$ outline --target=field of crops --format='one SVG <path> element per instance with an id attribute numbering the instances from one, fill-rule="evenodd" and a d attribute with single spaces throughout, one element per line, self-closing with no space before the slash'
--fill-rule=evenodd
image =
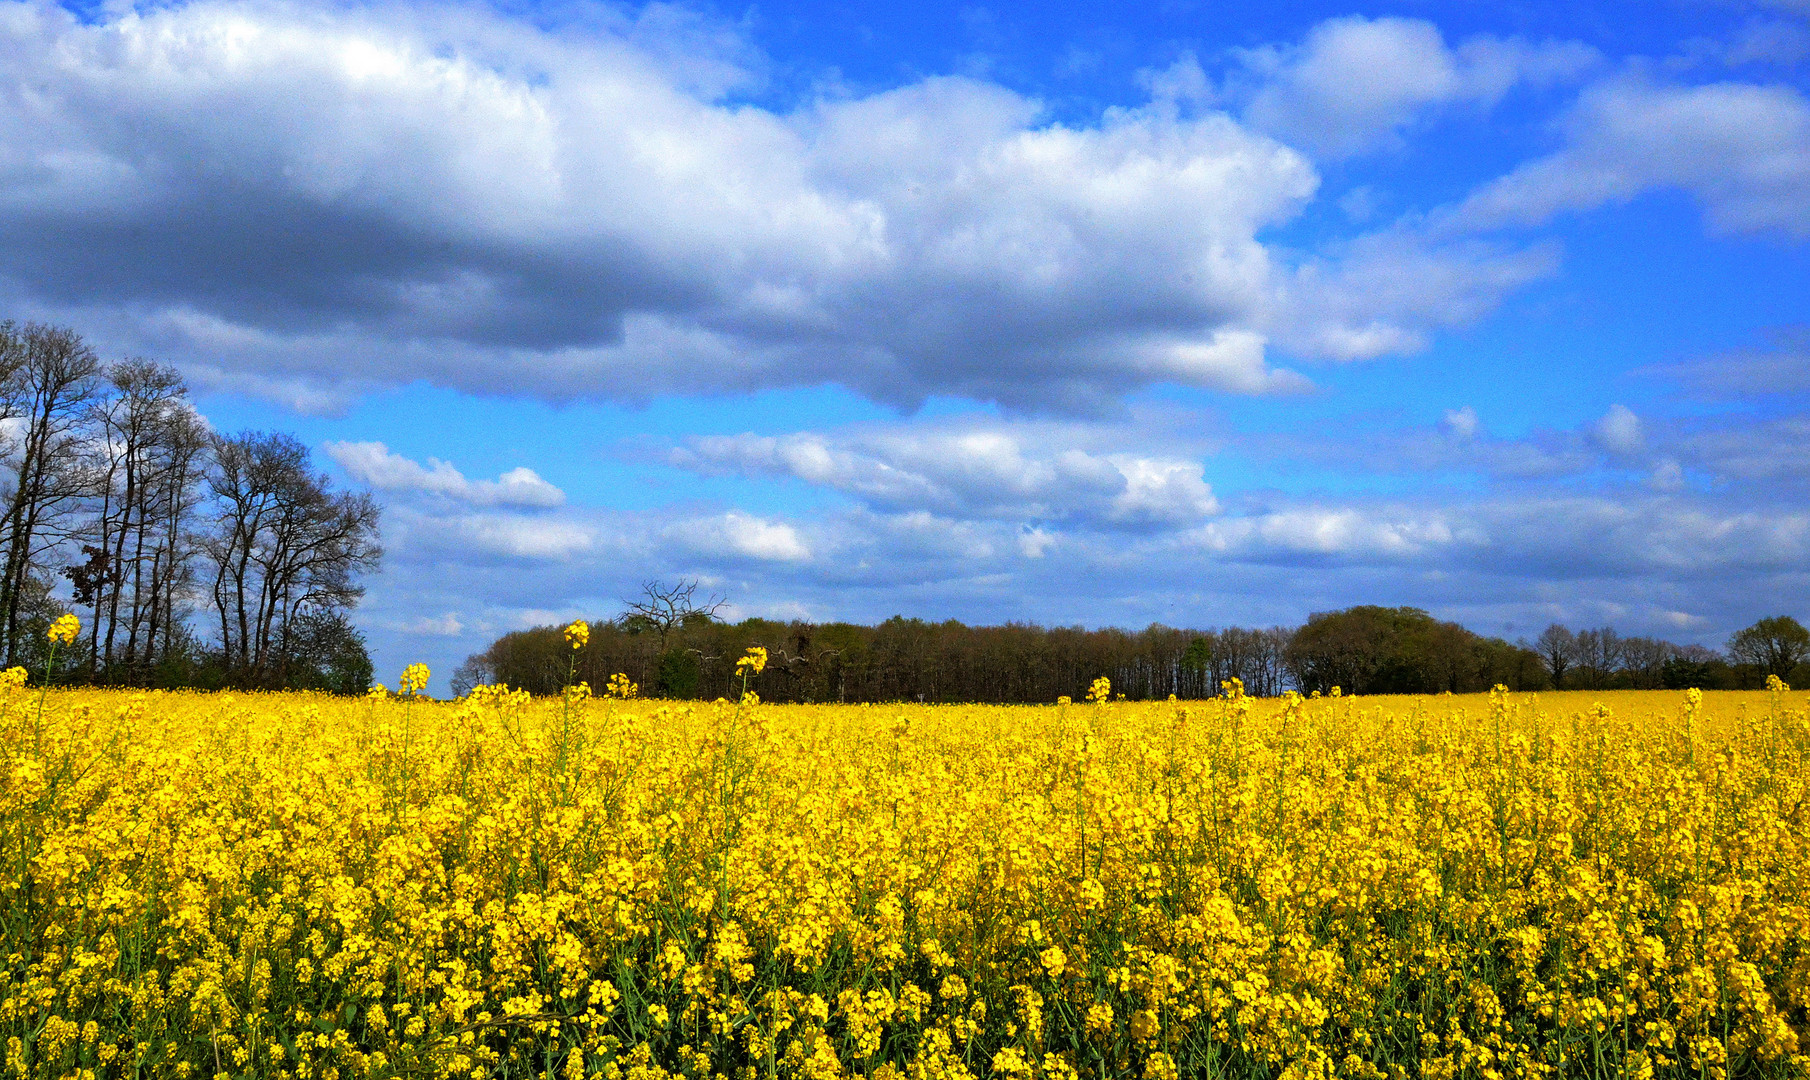
<path id="1" fill-rule="evenodd" d="M 1291 699 L 1002 707 L 701 705 L 484 693 L 469 701 L 70 691 L 7 687 L 0 729 L 1 1072 L 8 1076 L 657 1077 L 1800 1076 L 1810 1062 L 1809 713 L 1803 692 Z"/>

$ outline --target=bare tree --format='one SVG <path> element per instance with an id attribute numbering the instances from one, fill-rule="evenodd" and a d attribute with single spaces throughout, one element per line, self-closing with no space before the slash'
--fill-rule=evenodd
<path id="1" fill-rule="evenodd" d="M 212 595 L 226 668 L 235 680 L 252 685 L 281 685 L 299 619 L 351 607 L 364 592 L 357 577 L 376 568 L 382 553 L 376 541 L 379 509 L 368 495 L 333 492 L 325 475 L 311 472 L 307 448 L 289 435 L 254 433 L 213 439 L 213 465 L 207 484 L 216 508 L 215 527 L 202 543 L 213 573 Z"/>
<path id="2" fill-rule="evenodd" d="M 59 526 L 87 487 L 82 458 L 87 407 L 97 389 L 99 362 L 92 351 L 73 330 L 36 324 L 17 327 L 10 323 L 0 324 L 0 415 L 16 433 L 6 447 L 5 506 L 0 522 L 0 548 L 5 551 L 4 571 L 0 571 L 0 632 L 8 665 L 19 656 L 21 603 L 46 551 L 64 539 Z"/>
<path id="3" fill-rule="evenodd" d="M 206 440 L 203 425 L 188 404 L 186 388 L 175 369 L 141 360 L 127 360 L 106 369 L 108 393 L 95 402 L 90 472 L 94 513 L 83 548 L 90 560 L 64 571 L 77 585 L 78 598 L 92 602 L 95 617 L 90 620 L 91 664 L 116 667 L 127 681 L 137 681 L 137 670 L 155 660 L 160 632 L 167 650 L 180 596 L 186 592 L 191 547 L 188 534 Z"/>
<path id="4" fill-rule="evenodd" d="M 1586 689 L 1600 689 L 1606 687 L 1612 675 L 1620 668 L 1623 659 L 1621 637 L 1612 627 L 1604 627 L 1599 629 L 1581 631 L 1576 636 L 1576 649 L 1574 655 L 1574 666 Z"/>
<path id="5" fill-rule="evenodd" d="M 450 680 L 452 693 L 456 697 L 464 697 L 474 688 L 481 685 L 489 685 L 495 681 L 493 666 L 486 654 L 481 653 L 468 656 L 453 672 Z"/>
<path id="6" fill-rule="evenodd" d="M 162 533 L 156 543 L 149 575 L 150 603 L 145 627 L 147 657 L 154 653 L 167 658 L 176 656 L 188 634 L 186 607 L 194 600 L 194 558 L 197 551 L 195 519 L 212 443 L 204 421 L 183 403 L 183 407 L 171 410 L 159 449 L 157 505 L 161 511 Z"/>
<path id="7" fill-rule="evenodd" d="M 1632 687 L 1639 689 L 1655 689 L 1664 687 L 1665 664 L 1680 654 L 1678 647 L 1664 640 L 1638 636 L 1621 639 L 1621 663 Z"/>
<path id="8" fill-rule="evenodd" d="M 657 580 L 643 582 L 641 598 L 624 600 L 625 610 L 619 621 L 624 628 L 634 632 L 653 632 L 658 636 L 661 652 L 665 651 L 670 635 L 676 630 L 693 627 L 715 621 L 716 613 L 727 604 L 727 599 L 712 595 L 701 601 L 697 597 L 700 581 L 681 579 L 673 585 Z"/>
<path id="9" fill-rule="evenodd" d="M 1570 629 L 1554 622 L 1541 633 L 1534 643 L 1533 648 L 1540 656 L 1552 680 L 1553 686 L 1563 690 L 1565 673 L 1575 665 L 1577 650 L 1577 638 Z"/>

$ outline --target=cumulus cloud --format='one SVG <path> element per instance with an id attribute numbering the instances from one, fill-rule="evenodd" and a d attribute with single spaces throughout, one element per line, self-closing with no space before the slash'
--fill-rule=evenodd
<path id="1" fill-rule="evenodd" d="M 590 552 L 610 551 L 608 562 L 563 560 L 555 555 L 525 559 L 509 544 L 474 545 L 478 524 L 463 517 L 429 543 L 403 545 L 401 558 L 447 560 L 469 568 L 453 592 L 470 589 L 473 603 L 520 594 L 523 573 L 534 575 L 541 594 L 595 592 L 604 579 L 618 592 L 644 577 L 680 571 L 705 577 L 743 605 L 795 600 L 832 616 L 849 610 L 835 598 L 839 589 L 874 589 L 879 597 L 905 597 L 922 588 L 949 597 L 968 589 L 1029 589 L 1047 606 L 1061 597 L 1116 589 L 1132 573 L 1155 594 L 1234 567 L 1295 567 L 1492 576 L 1497 588 L 1531 594 L 1540 583 L 1625 578 L 1630 582 L 1747 580 L 1759 575 L 1800 573 L 1810 556 L 1810 512 L 1791 506 L 1751 509 L 1685 490 L 1658 491 L 1638 483 L 1596 495 L 1492 494 L 1407 501 L 1359 495 L 1292 499 L 1185 527 L 1127 536 L 990 519 L 966 519 L 918 510 L 885 513 L 858 507 L 802 515 L 590 512 L 582 519 Z M 1345 584 L 1351 603 L 1365 599 L 1360 576 Z"/>
<path id="2" fill-rule="evenodd" d="M 1620 404 L 1612 404 L 1606 414 L 1594 424 L 1591 430 L 1594 438 L 1603 448 L 1614 454 L 1626 456 L 1638 453 L 1644 446 L 1643 426 L 1639 417 L 1631 410 Z"/>
<path id="3" fill-rule="evenodd" d="M 1668 492 L 1655 494 L 1636 488 L 1593 496 L 1499 495 L 1429 506 L 1361 498 L 1298 504 L 1212 522 L 1186 536 L 1185 542 L 1231 560 L 1292 565 L 1411 565 L 1424 573 L 1487 572 L 1523 582 L 1576 580 L 1616 576 L 1694 579 L 1795 572 L 1810 555 L 1810 512 L 1788 507 L 1758 511 Z"/>
<path id="4" fill-rule="evenodd" d="M 1462 442 L 1467 442 L 1477 437 L 1481 429 L 1480 419 L 1474 407 L 1467 405 L 1458 409 L 1448 410 L 1443 414 L 1442 427 L 1451 437 Z"/>
<path id="5" fill-rule="evenodd" d="M 1593 61 L 1581 46 L 1476 36 L 1450 46 L 1429 22 L 1335 18 L 1294 45 L 1238 53 L 1235 77 L 1217 89 L 1193 59 L 1148 79 L 1151 101 L 1078 122 L 1053 122 L 1042 102 L 978 78 L 930 77 L 872 94 L 811 97 L 785 112 L 732 99 L 758 81 L 761 62 L 733 30 L 662 9 L 537 26 L 495 11 L 451 7 L 310 9 L 207 0 L 81 17 L 25 0 L 0 4 L 0 93 L 27 104 L 0 114 L 0 239 L 0 299 L 14 312 L 77 323 L 109 350 L 178 357 L 199 387 L 264 396 L 308 412 L 335 412 L 369 388 L 423 380 L 476 393 L 642 400 L 669 393 L 837 383 L 899 407 L 950 394 L 1029 411 L 1097 411 L 1140 386 L 1169 383 L 1250 395 L 1300 391 L 1310 384 L 1271 352 L 1355 360 L 1422 349 L 1437 330 L 1469 323 L 1557 265 L 1555 249 L 1441 239 L 1402 228 L 1284 253 L 1263 236 L 1297 218 L 1319 189 L 1309 152 L 1335 156 L 1393 140 L 1426 108 L 1494 102 L 1515 87 L 1569 79 Z"/>
<path id="6" fill-rule="evenodd" d="M 1025 527 L 1020 532 L 1018 538 L 1020 552 L 1027 558 L 1042 558 L 1056 540 L 1055 535 L 1039 527 Z"/>
<path id="7" fill-rule="evenodd" d="M 438 617 L 424 616 L 406 620 L 385 620 L 383 624 L 386 629 L 414 636 L 456 638 L 464 634 L 467 628 L 455 613 L 448 612 Z"/>
<path id="8" fill-rule="evenodd" d="M 1265 47 L 1238 52 L 1243 71 L 1233 79 L 1230 94 L 1241 101 L 1241 114 L 1247 123 L 1324 158 L 1340 158 L 1399 142 L 1401 134 L 1430 108 L 1460 104 L 1493 105 L 1519 83 L 1541 85 L 1572 79 L 1598 61 L 1595 51 L 1577 42 L 1530 43 L 1517 39 L 1478 35 L 1450 48 L 1436 25 L 1417 18 L 1349 16 L 1320 22 L 1298 45 Z"/>
<path id="9" fill-rule="evenodd" d="M 665 535 L 671 541 L 694 552 L 722 557 L 751 559 L 772 562 L 800 562 L 811 558 L 812 551 L 792 524 L 758 517 L 739 511 L 730 511 L 717 516 L 677 522 L 667 528 Z"/>
<path id="10" fill-rule="evenodd" d="M 1090 126 L 1049 122 L 1039 101 L 973 78 L 931 78 L 865 97 L 821 98 L 784 113 L 727 101 L 749 74 L 735 48 L 656 28 L 587 24 L 546 29 L 470 7 L 312 9 L 201 0 L 83 18 L 29 1 L 0 6 L 0 92 L 21 105 L 0 114 L 0 236 L 0 292 L 52 314 L 80 309 L 118 346 L 179 356 L 224 385 L 253 371 L 276 393 L 424 379 L 473 391 L 623 397 L 833 381 L 899 404 L 946 392 L 1029 407 L 1073 408 L 1154 381 L 1259 393 L 1301 385 L 1267 364 L 1262 316 L 1273 301 L 1274 258 L 1257 234 L 1296 215 L 1319 181 L 1303 157 L 1218 112 L 1186 117 L 1160 107 L 1109 110 Z"/>
<path id="11" fill-rule="evenodd" d="M 1233 462 L 1256 460 L 1273 469 L 1329 472 L 1356 484 L 1382 476 L 1416 477 L 1419 484 L 1445 483 L 1453 476 L 1467 476 L 1465 483 L 1523 492 L 1553 489 L 1619 491 L 1636 482 L 1632 472 L 1645 472 L 1644 488 L 1669 494 L 1682 493 L 1694 486 L 1717 490 L 1732 501 L 1784 508 L 1803 504 L 1810 495 L 1810 415 L 1794 413 L 1766 418 L 1733 409 L 1686 417 L 1639 413 L 1619 403 L 1573 427 L 1536 429 L 1512 436 L 1489 434 L 1472 406 L 1447 411 L 1438 424 L 1380 427 L 1360 422 L 1333 429 L 1243 434 L 1224 440 L 1218 452 Z M 1235 508 L 1246 499 L 1233 497 L 1227 501 Z"/>
<path id="12" fill-rule="evenodd" d="M 1659 491 L 1672 492 L 1681 490 L 1685 485 L 1685 476 L 1682 466 L 1674 459 L 1667 458 L 1661 460 L 1654 468 L 1648 479 L 1649 486 Z"/>
<path id="13" fill-rule="evenodd" d="M 1556 153 L 1527 163 L 1478 189 L 1444 217 L 1448 224 L 1470 229 L 1541 224 L 1561 213 L 1625 202 L 1649 190 L 1668 188 L 1686 191 L 1700 201 L 1711 229 L 1720 233 L 1774 231 L 1797 237 L 1810 235 L 1810 102 L 1793 86 L 1724 82 L 1695 86 L 1664 85 L 1636 72 L 1588 87 L 1563 125 L 1568 145 Z"/>
<path id="14" fill-rule="evenodd" d="M 495 480 L 469 480 L 450 463 L 430 457 L 426 466 L 393 452 L 382 442 L 331 442 L 325 448 L 329 456 L 354 480 L 385 492 L 438 496 L 480 507 L 552 508 L 565 504 L 565 494 L 527 467 L 517 467 L 502 474 Z"/>
<path id="15" fill-rule="evenodd" d="M 540 561 L 563 561 L 594 553 L 597 548 L 597 533 L 580 522 L 490 514 L 461 516 L 446 523 L 457 542 L 474 550 L 513 558 Z"/>
<path id="16" fill-rule="evenodd" d="M 1426 555 L 1455 544 L 1484 544 L 1488 537 L 1473 528 L 1455 527 L 1440 513 L 1384 508 L 1301 506 L 1207 524 L 1192 539 L 1217 553 L 1260 561 L 1289 561 L 1300 557 L 1397 560 Z"/>
<path id="17" fill-rule="evenodd" d="M 1631 493 L 1623 497 L 1533 497 L 1489 503 L 1475 512 L 1490 531 L 1495 554 L 1505 571 L 1563 579 L 1622 574 L 1655 576 L 1676 575 L 1700 580 L 1799 570 L 1810 553 L 1810 514 L 1793 506 L 1756 510 L 1669 495 L 1642 498 Z"/>
<path id="18" fill-rule="evenodd" d="M 1278 342 L 1299 353 L 1348 361 L 1423 350 L 1436 330 L 1469 324 L 1496 308 L 1506 296 L 1530 283 L 1558 273 L 1559 249 L 1549 242 L 1522 247 L 1473 239 L 1442 239 L 1417 226 L 1400 224 L 1329 247 L 1325 254 L 1302 260 L 1280 291 L 1269 322 Z"/>
<path id="19" fill-rule="evenodd" d="M 1708 53 L 1727 65 L 1758 64 L 1793 65 L 1810 55 L 1810 30 L 1799 23 L 1773 19 L 1755 19 L 1748 22 L 1727 42 L 1712 41 L 1706 43 Z M 1804 4 L 1803 9 L 1810 14 L 1810 4 Z"/>
<path id="20" fill-rule="evenodd" d="M 1197 521 L 1220 510 L 1199 461 L 1124 452 L 1089 452 L 1035 427 L 929 429 L 894 427 L 883 430 L 694 438 L 671 455 L 673 464 L 702 471 L 728 471 L 789 476 L 856 497 L 871 506 L 893 512 L 921 511 L 975 518 L 1056 521 L 1111 528 L 1172 526 Z"/>

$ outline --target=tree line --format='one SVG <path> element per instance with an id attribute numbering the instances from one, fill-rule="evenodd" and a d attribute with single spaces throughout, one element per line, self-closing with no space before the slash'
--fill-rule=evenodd
<path id="1" fill-rule="evenodd" d="M 976 627 L 895 616 L 876 626 L 749 619 L 734 623 L 698 620 L 664 637 L 613 621 L 593 623 L 588 643 L 578 654 L 576 677 L 601 688 L 617 671 L 628 675 L 648 695 L 688 699 L 734 697 L 740 692 L 734 663 L 752 645 L 768 649 L 769 660 L 756 688 L 764 700 L 786 702 L 1051 702 L 1061 695 L 1082 696 L 1094 677 L 1108 673 L 1116 690 L 1134 697 L 1204 697 L 1229 678 L 1242 678 L 1253 693 L 1276 693 L 1284 686 L 1283 631 L 1232 629 L 1209 635 L 1160 627 L 1139 631 L 1046 628 L 1022 624 Z M 556 693 L 564 683 L 572 655 L 557 627 L 544 627 L 507 634 L 462 664 L 453 681 L 456 693 L 478 683 L 501 682 L 537 693 Z"/>
<path id="2" fill-rule="evenodd" d="M 346 616 L 363 592 L 359 579 L 379 565 L 378 508 L 368 494 L 336 491 L 299 441 L 282 432 L 214 432 L 194 407 L 182 377 L 170 366 L 136 358 L 104 363 L 73 329 L 8 321 L 0 326 L 0 661 L 41 671 L 46 659 L 45 627 L 72 603 L 85 624 L 83 636 L 59 657 L 59 676 L 109 684 L 147 686 L 306 687 L 357 693 L 369 685 L 372 669 L 363 640 Z"/>
<path id="3" fill-rule="evenodd" d="M 1568 689 L 1661 688 L 1743 689 L 1760 687 L 1770 675 L 1800 686 L 1810 684 L 1810 631 L 1789 615 L 1763 618 L 1731 636 L 1723 652 L 1699 645 L 1678 645 L 1648 637 L 1622 637 L 1611 627 L 1574 631 L 1560 624 L 1550 625 L 1533 643 L 1554 685 Z"/>
<path id="4" fill-rule="evenodd" d="M 1064 695 L 1079 701 L 1094 678 L 1103 675 L 1129 700 L 1214 697 L 1234 677 L 1253 695 L 1272 696 L 1288 689 L 1365 694 L 1479 692 L 1499 683 L 1517 691 L 1659 687 L 1735 688 L 1762 685 L 1767 673 L 1809 680 L 1810 633 L 1797 651 L 1776 646 L 1804 629 L 1789 618 L 1765 621 L 1736 636 L 1729 653 L 1615 635 L 1611 629 L 1576 633 L 1555 626 L 1533 644 L 1486 637 L 1417 609 L 1363 606 L 1314 615 L 1301 627 L 1182 629 L 1153 624 L 1140 631 L 1023 625 L 978 626 L 895 617 L 873 626 L 750 618 L 732 624 L 716 617 L 721 601 L 695 602 L 695 584 L 649 584 L 620 617 L 591 623 L 588 643 L 575 655 L 557 625 L 507 633 L 462 664 L 453 679 L 456 694 L 480 683 L 502 683 L 540 694 L 557 693 L 571 676 L 601 689 L 616 672 L 628 675 L 644 695 L 680 699 L 732 698 L 740 691 L 734 663 L 752 645 L 767 649 L 770 660 L 756 687 L 764 700 L 786 702 L 1048 703 Z M 1546 648 L 1567 635 L 1584 644 L 1551 654 Z"/>

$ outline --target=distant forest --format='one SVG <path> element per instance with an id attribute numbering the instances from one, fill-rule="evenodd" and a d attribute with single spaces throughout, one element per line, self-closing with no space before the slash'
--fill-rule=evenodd
<path id="1" fill-rule="evenodd" d="M 675 603 L 635 602 L 620 618 L 592 623 L 588 644 L 575 655 L 557 626 L 508 633 L 462 664 L 452 681 L 458 694 L 479 683 L 503 683 L 541 694 L 559 692 L 574 661 L 577 678 L 599 689 L 620 672 L 638 684 L 643 695 L 684 700 L 736 696 L 735 662 L 751 645 L 767 648 L 771 661 L 754 685 L 763 700 L 785 702 L 1048 703 L 1066 695 L 1079 701 L 1093 679 L 1104 674 L 1126 699 L 1207 699 L 1236 677 L 1250 694 L 1269 697 L 1287 689 L 1368 694 L 1478 692 L 1500 683 L 1513 690 L 1645 688 L 1745 688 L 1762 686 L 1768 673 L 1810 683 L 1810 633 L 1789 616 L 1763 620 L 1732 638 L 1727 653 L 1598 629 L 1575 632 L 1555 624 L 1530 643 L 1484 637 L 1418 609 L 1365 606 L 1314 615 L 1301 627 L 1183 629 L 1154 625 L 1138 631 L 1021 625 L 979 626 L 896 617 L 874 626 L 751 619 L 730 623 L 718 620 L 711 605 L 693 606 L 688 592 Z M 649 585 L 648 598 L 679 595 L 678 589 Z"/>

